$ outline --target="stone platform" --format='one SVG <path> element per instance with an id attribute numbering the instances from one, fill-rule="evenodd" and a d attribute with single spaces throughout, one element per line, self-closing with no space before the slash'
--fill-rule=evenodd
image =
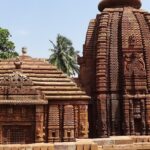
<path id="1" fill-rule="evenodd" d="M 150 150 L 150 136 L 113 136 L 115 137 L 96 139 L 77 139 L 77 141 L 75 142 L 66 142 L 50 144 L 44 144 L 46 143 L 38 144 L 30 144 L 22 145 L 18 144 L 12 145 L 0 145 L 0 150 Z"/>
<path id="2" fill-rule="evenodd" d="M 92 139 L 92 141 L 98 145 L 98 150 L 150 150 L 150 136 L 114 136 L 114 137 L 98 139 Z"/>

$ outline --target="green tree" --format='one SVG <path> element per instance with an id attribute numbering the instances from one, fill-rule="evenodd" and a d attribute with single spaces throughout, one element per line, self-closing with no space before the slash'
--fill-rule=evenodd
<path id="1" fill-rule="evenodd" d="M 0 27 L 0 57 L 1 59 L 5 59 L 12 58 L 18 56 L 18 54 L 19 53 L 15 52 L 15 46 L 13 42 L 12 41 L 11 42 L 9 38 L 11 37 L 10 32 L 9 33 L 8 29 L 4 29 Z"/>
<path id="2" fill-rule="evenodd" d="M 67 38 L 61 35 L 58 35 L 56 41 L 56 45 L 54 42 L 50 41 L 53 47 L 53 48 L 49 50 L 53 53 L 50 55 L 49 62 L 54 65 L 58 67 L 57 68 L 61 70 L 69 76 L 74 75 L 79 72 L 79 67 L 77 63 L 77 61 L 78 51 L 75 50 L 72 44 L 71 40 L 70 40 Z"/>

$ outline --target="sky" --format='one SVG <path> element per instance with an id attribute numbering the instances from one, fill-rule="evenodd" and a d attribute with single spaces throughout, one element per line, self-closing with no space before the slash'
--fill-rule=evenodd
<path id="1" fill-rule="evenodd" d="M 11 40 L 15 43 L 16 49 L 17 52 L 21 53 L 21 48 L 25 46 L 28 48 L 28 54 L 33 57 L 42 58 L 48 58 L 50 54 L 49 50 L 52 46 L 49 41 L 50 40 L 55 42 L 58 34 L 63 35 L 70 39 L 73 43 L 74 48 L 79 51 L 82 56 L 82 48 L 85 41 L 86 32 L 88 27 L 89 21 L 95 18 L 96 14 L 100 13 L 97 8 L 97 6 L 100 0 L 0 0 L 1 7 L 0 10 L 0 27 L 7 28 L 10 32 L 12 36 Z M 150 0 L 142 0 L 143 5 L 142 8 L 150 12 Z"/>

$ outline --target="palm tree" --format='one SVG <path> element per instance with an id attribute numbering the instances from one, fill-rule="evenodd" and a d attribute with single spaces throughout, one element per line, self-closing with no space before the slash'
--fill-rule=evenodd
<path id="1" fill-rule="evenodd" d="M 70 76 L 73 75 L 74 75 L 79 72 L 79 67 L 77 63 L 77 61 L 78 51 L 75 51 L 75 50 L 72 45 L 72 42 L 67 38 L 61 35 L 58 35 L 57 38 L 56 44 L 55 44 L 51 41 L 50 41 L 53 47 L 54 48 L 50 49 L 52 53 L 50 56 L 49 61 L 52 64 L 58 67 L 58 69 L 62 70 L 65 73 Z"/>

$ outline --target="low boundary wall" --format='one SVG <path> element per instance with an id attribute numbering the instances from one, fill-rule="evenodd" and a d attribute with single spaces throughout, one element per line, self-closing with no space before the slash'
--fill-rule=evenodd
<path id="1" fill-rule="evenodd" d="M 150 136 L 113 136 L 115 137 L 96 139 L 77 139 L 77 142 L 71 142 L 53 143 L 55 144 L 49 143 L 45 143 L 27 144 L 20 144 L 4 145 L 0 145 L 0 150 L 150 150 Z"/>

